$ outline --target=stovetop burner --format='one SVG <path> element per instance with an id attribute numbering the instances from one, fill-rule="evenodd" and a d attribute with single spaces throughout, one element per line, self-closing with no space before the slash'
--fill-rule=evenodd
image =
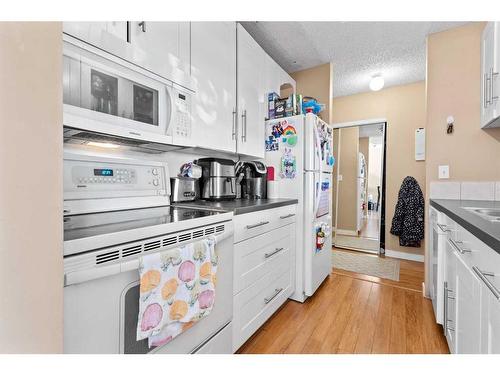
<path id="1" fill-rule="evenodd" d="M 69 216 L 64 217 L 64 241 L 67 241 L 135 229 L 158 225 L 178 222 L 221 214 L 222 212 L 201 209 L 169 206 L 162 206 L 160 207 L 117 211 Z"/>

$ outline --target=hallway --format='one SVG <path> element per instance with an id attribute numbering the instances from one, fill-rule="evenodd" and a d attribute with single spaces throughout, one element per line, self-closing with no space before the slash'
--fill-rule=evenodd
<path id="1" fill-rule="evenodd" d="M 365 353 L 421 353 L 436 354 L 449 352 L 441 327 L 435 323 L 431 301 L 423 297 L 421 291 L 421 282 L 423 278 L 423 263 L 401 261 L 400 282 L 391 281 L 341 270 L 334 270 L 317 292 L 303 304 L 290 300 L 255 334 L 237 352 L 245 354 L 298 353 L 335 353 L 342 354 Z"/>

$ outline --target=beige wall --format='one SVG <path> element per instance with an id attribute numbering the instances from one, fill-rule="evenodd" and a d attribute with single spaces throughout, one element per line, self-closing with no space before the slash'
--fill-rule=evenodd
<path id="1" fill-rule="evenodd" d="M 342 180 L 338 182 L 338 203 L 339 201 L 337 216 L 337 229 L 342 230 L 353 231 L 355 235 L 357 231 L 357 214 L 358 210 L 357 203 L 357 175 L 358 163 L 359 141 L 359 127 L 348 128 L 340 129 L 340 137 L 339 175 L 342 175 Z"/>
<path id="2" fill-rule="evenodd" d="M 326 64 L 296 72 L 290 74 L 292 78 L 296 81 L 296 92 L 305 96 L 311 96 L 316 98 L 319 103 L 325 104 L 325 110 L 320 113 L 319 115 L 325 122 L 330 123 L 331 117 L 331 100 L 333 97 L 333 67 L 331 63 L 326 63 Z"/>
<path id="3" fill-rule="evenodd" d="M 60 23 L 16 23 L 0 22 L 0 81 L 2 85 L 0 92 L 0 124 L 1 128 L 0 147 L 0 268 L 1 301 L 0 306 L 0 353 L 62 353 L 63 304 L 62 227 L 62 32 Z"/>
<path id="4" fill-rule="evenodd" d="M 426 174 L 427 184 L 438 179 L 438 165 L 450 165 L 450 180 L 500 180 L 500 129 L 482 130 L 480 124 L 480 40 L 485 23 L 473 23 L 465 26 L 430 35 L 427 44 L 427 114 L 426 137 Z M 450 114 L 455 118 L 454 134 L 446 135 L 446 119 Z"/>
<path id="5" fill-rule="evenodd" d="M 416 129 L 425 125 L 425 82 L 419 82 L 411 84 L 392 87 L 376 92 L 369 92 L 349 96 L 333 98 L 332 123 L 338 123 L 377 118 L 386 118 L 388 123 L 387 128 L 387 144 L 386 219 L 386 249 L 410 253 L 424 254 L 424 243 L 421 248 L 399 247 L 399 237 L 392 236 L 389 232 L 400 186 L 404 178 L 409 175 L 415 177 L 425 194 L 425 163 L 415 161 L 414 154 L 414 134 Z"/>

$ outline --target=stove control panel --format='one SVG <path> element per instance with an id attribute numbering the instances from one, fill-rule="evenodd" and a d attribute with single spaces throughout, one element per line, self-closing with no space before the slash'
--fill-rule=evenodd
<path id="1" fill-rule="evenodd" d="M 85 205 L 85 201 L 92 203 L 86 212 L 105 211 L 109 211 L 123 207 L 146 207 L 156 202 L 156 204 L 169 204 L 170 189 L 168 169 L 166 164 L 152 161 L 93 157 L 83 155 L 71 156 L 65 155 L 64 164 L 64 178 L 63 176 L 65 206 Z M 104 206 L 95 208 L 95 204 L 100 203 Z M 119 201 L 119 208 L 115 205 Z M 82 213 L 80 208 L 77 213 Z M 71 214 L 76 213 L 72 209 Z"/>

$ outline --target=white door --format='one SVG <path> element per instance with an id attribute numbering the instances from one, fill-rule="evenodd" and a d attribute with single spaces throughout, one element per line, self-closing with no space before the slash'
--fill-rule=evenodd
<path id="1" fill-rule="evenodd" d="M 236 152 L 236 22 L 192 22 L 191 26 L 192 48 L 192 70 L 193 88 L 197 94 L 193 97 L 192 111 L 193 123 L 192 141 L 196 145 L 205 148 L 231 152 Z"/>
<path id="2" fill-rule="evenodd" d="M 132 58 L 137 64 L 177 83 L 183 84 L 190 73 L 190 27 L 189 22 L 164 22 L 132 21 L 130 24 L 130 42 L 134 48 L 134 52 Z"/>
<path id="3" fill-rule="evenodd" d="M 305 253 L 304 260 L 304 288 L 306 296 L 312 296 L 324 280 L 330 273 L 332 267 L 331 262 L 331 249 L 332 245 L 331 230 L 331 188 L 332 178 L 331 174 L 325 173 L 306 172 L 305 177 L 304 216 L 304 236 L 305 240 L 304 249 Z"/>
<path id="4" fill-rule="evenodd" d="M 456 328 L 456 345 L 458 354 L 479 354 L 481 343 L 480 334 L 481 330 L 480 323 L 480 310 L 481 306 L 480 297 L 481 284 L 470 269 L 458 258 L 456 264 L 457 279 L 456 296 L 457 315 Z"/>
<path id="5" fill-rule="evenodd" d="M 107 42 L 115 39 L 118 41 L 127 42 L 127 21 L 114 21 L 110 22 L 63 22 L 63 32 L 75 37 L 95 46 L 106 50 L 110 48 Z"/>
<path id="6" fill-rule="evenodd" d="M 237 28 L 237 96 L 238 118 L 237 141 L 237 153 L 258 158 L 264 158 L 265 147 L 264 144 L 264 131 L 265 115 L 264 96 L 266 96 L 262 83 L 263 79 L 263 68 L 265 61 L 265 53 L 262 49 L 242 26 L 238 23 Z"/>

